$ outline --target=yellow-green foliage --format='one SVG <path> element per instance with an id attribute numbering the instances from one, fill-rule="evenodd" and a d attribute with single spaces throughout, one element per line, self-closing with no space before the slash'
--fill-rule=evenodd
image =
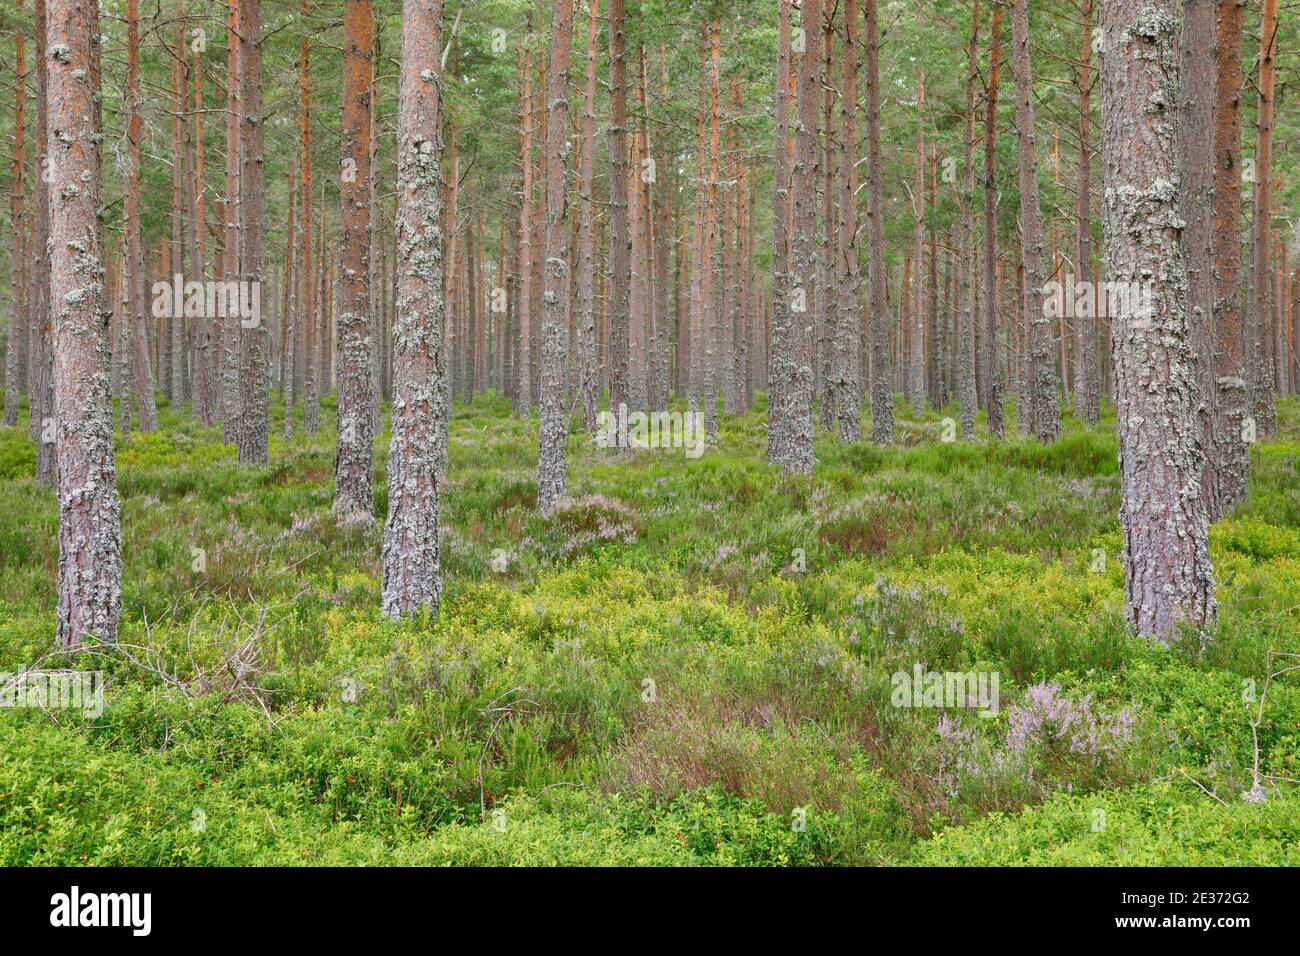
<path id="1" fill-rule="evenodd" d="M 105 647 L 43 664 L 103 670 L 109 688 L 102 715 L 0 709 L 0 864 L 653 864 L 657 865 L 1295 863 L 1300 741 L 1300 687 L 1293 674 L 1272 682 L 1258 731 L 1265 802 L 1244 802 L 1256 751 L 1249 722 L 1275 652 L 1300 653 L 1300 404 L 1281 405 L 1281 440 L 1254 449 L 1251 500 L 1212 531 L 1221 623 L 1210 644 L 1158 648 L 1126 634 L 1114 420 L 1092 430 L 1070 419 L 1059 443 L 995 442 L 942 443 L 939 413 L 903 420 L 896 449 L 818 439 L 816 477 L 785 480 L 763 462 L 763 413 L 723 422 L 719 445 L 697 461 L 663 451 L 610 456 L 575 432 L 568 447 L 572 504 L 548 520 L 536 511 L 536 422 L 511 418 L 505 401 L 485 397 L 455 409 L 443 500 L 445 597 L 438 620 L 380 621 L 378 600 L 387 436 L 376 439 L 376 527 L 339 527 L 331 515 L 333 401 L 326 401 L 320 436 L 285 445 L 273 420 L 270 468 L 243 469 L 218 437 L 162 404 L 162 431 L 118 444 L 126 565 L 122 638 L 136 660 Z M 53 650 L 57 503 L 31 477 L 36 459 L 23 422 L 0 440 L 0 672 L 31 666 Z M 1096 763 L 1048 746 L 1010 753 L 1011 710 L 1045 682 L 1074 704 L 1136 717 L 1119 751 Z M 891 675 L 919 663 L 931 670 L 998 672 L 1001 712 L 987 721 L 958 708 L 940 733 L 938 711 L 891 706 Z M 257 631 L 252 670 L 234 675 L 229 656 Z M 952 739 L 961 739 L 969 766 L 951 773 Z"/>

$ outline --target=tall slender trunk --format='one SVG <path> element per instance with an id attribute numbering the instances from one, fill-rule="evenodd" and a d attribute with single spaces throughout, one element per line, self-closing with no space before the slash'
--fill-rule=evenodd
<path id="1" fill-rule="evenodd" d="M 206 224 L 206 165 L 203 117 L 205 111 L 201 51 L 194 49 L 192 63 L 193 82 L 192 97 L 193 128 L 191 138 L 191 154 L 189 166 L 192 176 L 188 185 L 191 271 L 196 281 L 202 282 L 207 279 Z M 191 374 L 192 417 L 206 427 L 213 423 L 210 332 L 211 318 L 200 309 L 198 314 L 190 319 L 192 347 Z M 184 44 L 182 40 L 181 50 L 183 56 Z"/>
<path id="2" fill-rule="evenodd" d="M 565 496 L 567 477 L 565 450 L 568 433 L 568 417 L 563 403 L 567 345 L 565 313 L 568 285 L 568 268 L 566 214 L 566 158 L 570 119 L 567 99 L 573 12 L 572 0 L 554 0 L 552 8 L 551 44 L 547 94 L 548 123 L 544 149 L 547 157 L 545 238 L 544 245 L 545 280 L 540 345 L 541 358 L 538 487 L 538 508 L 548 516 Z"/>
<path id="3" fill-rule="evenodd" d="M 301 197 L 300 241 L 296 253 L 298 260 L 296 275 L 300 285 L 298 302 L 301 318 L 297 327 L 297 360 L 294 375 L 301 380 L 304 411 L 304 428 L 308 435 L 315 436 L 319 427 L 316 349 L 317 311 L 312 255 L 313 226 L 311 201 L 313 178 L 311 150 L 312 140 L 310 50 L 308 36 L 305 31 L 300 43 L 299 60 L 299 130 Z M 308 11 L 307 0 L 303 0 L 301 14 L 305 23 Z"/>
<path id="4" fill-rule="evenodd" d="M 223 280 L 228 283 L 235 282 L 240 278 L 239 247 L 241 187 L 239 181 L 240 172 L 241 94 L 241 0 L 231 0 L 228 11 L 227 88 L 227 99 L 223 250 Z M 221 316 L 221 364 L 223 441 L 238 444 L 243 420 L 242 398 L 240 384 L 241 328 L 237 308 Z"/>
<path id="5" fill-rule="evenodd" d="M 25 238 L 26 220 L 24 175 L 26 66 L 24 36 L 20 28 L 15 33 L 16 80 L 15 88 L 14 142 L 10 207 L 11 251 L 11 286 L 9 328 L 7 342 L 3 424 L 7 427 L 17 426 L 20 390 L 25 390 L 27 370 L 28 334 L 29 318 L 26 314 L 26 259 Z"/>
<path id="6" fill-rule="evenodd" d="M 1030 413 L 1033 433 L 1043 444 L 1054 440 L 1060 431 L 1060 411 L 1058 399 L 1053 322 L 1045 292 L 1046 285 L 1044 239 L 1038 186 L 1035 141 L 1035 114 L 1033 98 L 1027 0 L 1012 0 L 1013 70 L 1015 75 L 1021 229 L 1026 277 L 1026 299 L 1031 325 L 1031 339 L 1029 353 L 1029 393 L 1027 406 L 1023 395 L 1019 397 L 1018 406 Z"/>
<path id="7" fill-rule="evenodd" d="M 1260 439 L 1271 437 L 1276 429 L 1276 405 L 1274 393 L 1273 289 L 1270 275 L 1272 222 L 1272 134 L 1274 122 L 1275 58 L 1277 21 L 1277 0 L 1262 0 L 1261 31 L 1256 119 L 1255 176 L 1250 286 L 1251 291 L 1247 338 L 1249 403 L 1257 434 Z"/>
<path id="8" fill-rule="evenodd" d="M 609 9 L 610 109 L 609 147 L 610 167 L 609 177 L 610 203 L 609 236 L 611 273 L 609 311 L 609 384 L 611 409 L 617 412 L 618 406 L 629 401 L 629 309 L 631 277 L 628 192 L 628 151 L 626 135 L 627 117 L 626 107 L 625 0 L 611 0 Z"/>
<path id="9" fill-rule="evenodd" d="M 532 166 L 531 63 L 530 54 L 525 54 L 522 63 L 523 92 L 520 123 L 522 129 L 521 152 L 522 174 L 522 194 L 519 219 L 518 313 L 517 324 L 519 338 L 517 348 L 515 410 L 522 417 L 528 417 L 531 406 L 531 350 L 532 290 L 531 273 L 533 231 L 532 218 Z"/>
<path id="10" fill-rule="evenodd" d="M 582 407 L 584 430 L 593 435 L 597 426 L 597 394 L 595 342 L 593 216 L 594 117 L 597 61 L 596 48 L 599 26 L 599 0 L 591 0 L 587 34 L 584 95 L 580 126 L 580 155 L 578 175 L 579 237 L 577 279 L 577 332 L 579 360 L 578 385 Z"/>
<path id="11" fill-rule="evenodd" d="M 240 61 L 241 74 L 240 199 L 239 259 L 241 286 L 241 306 L 246 293 L 252 301 L 260 301 L 267 277 L 265 231 L 266 191 L 266 172 L 263 153 L 264 133 L 261 34 L 261 0 L 241 0 L 240 13 L 241 50 Z M 252 309 L 252 316 L 245 317 L 241 308 L 239 317 L 241 354 L 240 381 L 242 420 L 238 443 L 238 460 L 245 464 L 266 464 L 268 460 L 269 398 L 268 365 L 270 326 Z"/>
<path id="12" fill-rule="evenodd" d="M 975 85 L 977 81 L 977 56 L 980 15 L 979 0 L 974 0 L 972 7 L 971 33 L 967 49 L 967 70 L 963 124 L 963 152 L 960 194 L 957 309 L 959 318 L 957 336 L 958 392 L 963 440 L 973 440 L 977 400 L 975 357 L 974 351 L 976 322 L 975 309 L 976 295 L 973 281 L 975 254 L 973 235 L 973 210 L 974 176 L 973 148 L 975 124 Z"/>
<path id="13" fill-rule="evenodd" d="M 342 276 L 338 320 L 338 424 L 334 510 L 344 521 L 368 523 L 373 519 L 373 480 L 372 469 L 373 423 L 370 410 L 371 371 L 371 294 L 369 277 L 370 217 L 370 133 L 371 61 L 374 29 L 373 8 L 369 0 L 344 0 L 344 75 L 342 149 L 345 173 L 340 184 L 342 204 Z"/>
<path id="14" fill-rule="evenodd" d="M 445 399 L 442 334 L 444 312 L 442 260 L 440 50 L 443 0 L 404 0 L 398 131 L 398 164 L 395 271 L 398 283 L 394 331 L 394 394 L 388 468 L 388 516 L 384 527 L 382 605 L 385 617 L 438 612 L 442 588 L 440 571 L 438 469 L 434 437 L 449 412 Z"/>
<path id="15" fill-rule="evenodd" d="M 814 328 L 818 299 L 817 241 L 815 234 L 819 154 L 820 57 L 822 0 L 805 0 L 801 10 L 802 47 L 797 78 L 797 124 L 795 132 L 795 151 L 792 174 L 791 295 L 791 320 L 786 340 L 773 343 L 775 349 L 787 354 L 778 368 L 784 377 L 782 406 L 776 411 L 784 420 L 779 447 L 769 443 L 768 458 L 788 473 L 811 474 L 814 469 L 812 404 L 814 379 Z"/>
<path id="16" fill-rule="evenodd" d="M 861 358 L 860 296 L 857 194 L 857 67 L 856 36 L 857 0 L 846 0 L 840 72 L 840 134 L 838 227 L 834 261 L 835 289 L 839 299 L 833 338 L 834 357 L 832 394 L 835 400 L 839 439 L 843 442 L 858 442 L 861 432 L 861 388 L 859 377 Z"/>
<path id="17" fill-rule="evenodd" d="M 865 0 L 865 27 L 868 146 L 868 198 L 870 303 L 869 308 L 870 336 L 872 439 L 877 444 L 893 443 L 895 433 L 893 407 L 893 370 L 890 342 L 890 324 L 884 242 L 883 155 L 881 145 L 879 43 L 877 0 Z"/>
<path id="18" fill-rule="evenodd" d="M 917 95 L 915 169 L 914 185 L 912 190 L 914 281 L 911 293 L 911 325 L 909 329 L 909 356 L 910 366 L 908 380 L 909 399 L 916 417 L 921 418 L 925 411 L 925 373 L 924 284 L 923 277 L 925 252 L 924 246 L 925 198 L 926 181 L 925 175 L 924 123 L 925 111 L 925 78 L 922 72 L 918 78 Z M 967 150 L 971 138 L 967 136 Z"/>
<path id="19" fill-rule="evenodd" d="M 140 201 L 141 179 L 141 116 L 138 13 L 137 0 L 127 0 L 127 76 L 126 99 L 128 139 L 128 176 L 125 208 L 126 252 L 130 290 L 129 320 L 133 328 L 134 376 L 140 419 L 140 430 L 147 433 L 157 430 L 158 422 L 153 385 L 153 375 L 148 336 L 144 287 L 144 255 L 142 247 Z"/>
<path id="20" fill-rule="evenodd" d="M 1092 29 L 1093 0 L 1083 0 L 1080 72 L 1080 137 L 1077 201 L 1077 255 L 1075 271 L 1083 282 L 1091 277 L 1092 247 L 1091 147 Z M 1093 426 L 1100 421 L 1100 349 L 1094 294 L 1091 306 L 1076 317 L 1075 349 L 1076 353 L 1076 405 L 1081 404 L 1082 419 Z"/>
<path id="21" fill-rule="evenodd" d="M 1181 238 L 1188 276 L 1187 321 L 1195 356 L 1196 412 L 1206 467 L 1200 481 L 1207 514 L 1212 517 L 1218 509 L 1214 499 L 1215 483 L 1209 473 L 1217 443 L 1215 437 L 1215 380 L 1213 306 L 1215 294 L 1215 226 L 1214 113 L 1216 96 L 1215 57 L 1216 29 L 1215 16 L 1216 0 L 1182 0 L 1183 23 L 1180 65 L 1179 130 L 1180 163 L 1179 215 L 1183 223 Z"/>
<path id="22" fill-rule="evenodd" d="M 820 83 L 822 90 L 822 122 L 821 169 L 822 225 L 819 235 L 819 285 L 823 292 L 817 317 L 816 342 L 815 390 L 818 427 L 828 432 L 834 427 L 835 402 L 832 396 L 834 329 L 838 321 L 838 297 L 834 292 L 835 243 L 838 231 L 836 204 L 834 153 L 834 117 L 833 58 L 834 42 L 833 19 L 834 8 L 826 6 L 822 20 L 822 54 Z"/>
<path id="23" fill-rule="evenodd" d="M 1177 134 L 1179 12 L 1177 0 L 1101 0 L 1100 23 L 1106 39 L 1101 74 L 1106 279 L 1147 290 L 1149 295 L 1117 296 L 1110 304 L 1121 471 L 1123 550 L 1129 620 L 1137 634 L 1172 644 L 1185 625 L 1204 638 L 1215 623 L 1215 602 L 1206 513 L 1200 490 L 1200 431 L 1196 416 L 1194 346 L 1187 320 L 1188 275 L 1179 238 L 1178 211 L 1179 156 Z M 1016 19 L 1024 26 L 1022 7 Z"/>
<path id="24" fill-rule="evenodd" d="M 988 426 L 991 436 L 1002 438 L 1005 433 L 1004 406 L 1006 370 L 1002 361 L 998 323 L 998 296 L 997 223 L 998 193 L 996 177 L 996 151 L 997 109 L 1001 70 L 1002 5 L 996 3 L 992 5 L 990 67 L 986 97 L 983 188 L 984 194 L 984 216 L 983 223 L 984 255 L 985 333 L 984 338 L 985 352 L 984 363 Z"/>
<path id="25" fill-rule="evenodd" d="M 48 0 L 45 47 L 48 52 L 46 106 L 50 141 L 57 144 L 48 164 L 50 299 L 58 313 L 53 316 L 53 414 L 57 431 L 59 523 L 59 590 L 55 632 L 60 645 L 75 650 L 87 634 L 103 642 L 116 641 L 122 598 L 122 538 L 113 446 L 112 402 L 108 387 L 109 347 L 101 242 L 97 222 L 100 188 L 98 135 L 94 102 L 99 95 L 98 70 L 88 69 L 99 30 L 97 7 L 81 0 Z"/>
<path id="26" fill-rule="evenodd" d="M 183 132 L 185 128 L 184 113 L 188 84 L 185 77 L 184 40 L 184 5 L 179 5 L 177 22 L 178 34 L 177 50 L 171 59 L 172 73 L 172 152 L 171 156 L 172 186 L 169 216 L 170 222 L 169 273 L 159 278 L 170 283 L 175 275 L 185 276 L 184 259 L 185 241 L 184 214 L 185 206 L 184 199 L 187 176 L 184 161 L 186 152 Z M 185 398 L 185 377 L 186 365 L 184 345 L 185 317 L 181 308 L 170 316 L 169 369 L 168 394 L 174 412 L 180 412 Z"/>

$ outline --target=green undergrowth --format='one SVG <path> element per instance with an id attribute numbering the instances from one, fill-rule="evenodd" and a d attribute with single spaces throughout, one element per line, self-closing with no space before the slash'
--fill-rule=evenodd
<path id="1" fill-rule="evenodd" d="M 379 615 L 387 433 L 376 440 L 375 526 L 339 526 L 331 514 L 335 406 L 326 401 L 319 435 L 283 442 L 283 407 L 273 402 L 269 468 L 243 468 L 219 436 L 160 402 L 161 431 L 118 442 L 126 568 L 121 650 L 91 646 L 72 662 L 54 655 L 57 501 L 32 479 L 36 457 L 24 420 L 0 437 L 0 671 L 68 666 L 105 674 L 103 713 L 33 707 L 0 709 L 0 864 L 631 864 L 664 865 L 971 864 L 1296 864 L 1300 766 L 1300 685 L 1294 673 L 1265 682 L 1300 645 L 1300 403 L 1282 403 L 1278 439 L 1254 448 L 1250 501 L 1210 530 L 1221 611 L 1213 641 L 1158 648 L 1125 631 L 1114 416 L 1091 429 L 1067 417 L 1060 442 L 989 441 L 981 418 L 974 443 L 943 442 L 945 409 L 899 420 L 898 446 L 844 445 L 819 434 L 815 478 L 785 479 L 764 462 L 765 409 L 723 423 L 717 445 L 693 461 L 679 450 L 610 454 L 574 433 L 568 448 L 570 502 L 549 520 L 536 512 L 536 422 L 513 419 L 504 400 L 484 396 L 454 410 L 443 496 L 444 605 L 437 621 L 382 622 Z M 970 707 L 898 707 L 893 675 L 923 671 L 998 674 L 1000 707 L 986 718 Z"/>

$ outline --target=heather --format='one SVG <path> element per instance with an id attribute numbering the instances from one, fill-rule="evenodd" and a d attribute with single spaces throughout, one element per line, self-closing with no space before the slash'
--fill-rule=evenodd
<path id="1" fill-rule="evenodd" d="M 784 478 L 764 461 L 765 411 L 723 421 L 718 444 L 696 460 L 670 448 L 623 453 L 569 438 L 570 498 L 548 519 L 536 510 L 536 421 L 510 417 L 506 402 L 485 395 L 455 408 L 443 494 L 443 604 L 437 620 L 381 621 L 379 529 L 337 524 L 331 513 L 334 402 L 326 401 L 321 435 L 286 446 L 272 427 L 270 468 L 242 468 L 218 435 L 160 402 L 161 431 L 117 443 L 125 538 L 125 609 L 119 650 L 89 644 L 76 658 L 54 654 L 56 499 L 34 481 L 25 425 L 0 434 L 0 671 L 68 667 L 105 673 L 104 713 L 0 707 L 0 864 L 258 864 L 289 863 L 767 865 L 1294 863 L 1299 829 L 1300 691 L 1294 672 L 1271 681 L 1258 723 L 1259 780 L 1252 723 L 1274 652 L 1300 653 L 1300 404 L 1282 402 L 1278 440 L 1254 447 L 1250 502 L 1210 531 L 1221 610 L 1213 639 L 1162 647 L 1125 631 L 1113 420 L 1091 429 L 1066 416 L 1063 440 L 1047 447 L 1015 440 L 944 443 L 939 410 L 918 421 L 901 414 L 896 448 L 818 437 L 815 478 Z M 988 718 L 967 707 L 894 707 L 890 676 L 918 665 L 930 672 L 998 673 L 1001 706 Z M 376 517 L 385 514 L 387 429 L 377 440 Z"/>

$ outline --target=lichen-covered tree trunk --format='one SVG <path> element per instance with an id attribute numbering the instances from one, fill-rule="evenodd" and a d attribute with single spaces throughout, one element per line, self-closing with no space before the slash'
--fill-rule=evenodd
<path id="1" fill-rule="evenodd" d="M 975 257 L 973 237 L 973 209 L 974 175 L 973 150 L 975 123 L 975 85 L 978 81 L 977 66 L 978 33 L 980 19 L 979 0 L 973 0 L 971 30 L 967 51 L 967 71 L 963 119 L 964 127 L 960 194 L 957 309 L 958 313 L 957 354 L 958 392 L 962 439 L 973 440 L 977 401 L 975 357 L 975 290 L 973 281 Z"/>
<path id="2" fill-rule="evenodd" d="M 295 233 L 299 185 L 296 166 L 291 165 L 288 184 L 286 237 L 284 267 L 281 364 L 281 389 L 284 407 L 283 435 L 286 443 L 292 442 L 293 433 L 293 413 L 299 386 L 299 378 L 296 373 L 302 359 L 299 343 L 299 327 L 305 323 L 299 315 L 300 302 L 297 294 Z"/>
<path id="3" fill-rule="evenodd" d="M 147 333 L 146 304 L 144 293 L 144 258 L 142 246 L 140 209 L 141 121 L 138 8 L 136 0 L 127 0 L 127 77 L 126 94 L 128 155 L 127 162 L 127 193 L 125 203 L 125 251 L 130 292 L 130 301 L 127 319 L 132 327 L 133 375 L 142 432 L 152 432 L 158 428 L 151 358 Z"/>
<path id="4" fill-rule="evenodd" d="M 311 150 L 312 140 L 310 50 L 308 36 L 305 31 L 300 43 L 299 60 L 299 131 L 301 196 L 300 239 L 296 253 L 298 260 L 295 276 L 300 283 L 298 295 L 298 313 L 295 376 L 301 380 L 304 411 L 304 428 L 309 435 L 315 435 L 318 427 L 316 396 L 317 386 L 316 363 L 313 359 L 315 351 L 316 306 L 312 254 L 312 212 L 311 201 L 313 177 Z M 307 0 L 302 1 L 302 17 L 305 22 L 307 12 Z"/>
<path id="5" fill-rule="evenodd" d="M 884 241 L 883 155 L 881 145 L 879 43 L 877 0 L 865 0 L 865 27 L 868 147 L 869 284 L 870 288 L 869 318 L 872 437 L 876 444 L 893 443 L 895 433 L 893 409 L 893 372 Z"/>
<path id="6" fill-rule="evenodd" d="M 923 71 L 919 76 L 917 89 L 916 140 L 914 183 L 912 190 L 913 222 L 912 251 L 914 266 L 914 279 L 911 287 L 903 292 L 909 296 L 910 319 L 908 345 L 909 372 L 907 381 L 909 401 L 917 418 L 921 418 L 925 411 L 925 320 L 924 283 L 925 166 L 924 133 L 925 111 L 925 79 Z"/>
<path id="7" fill-rule="evenodd" d="M 796 84 L 797 114 L 791 188 L 792 200 L 791 266 L 788 338 L 773 342 L 773 349 L 787 354 L 778 369 L 785 377 L 778 413 L 783 419 L 778 445 L 769 440 L 768 459 L 790 474 L 812 474 L 814 466 L 812 405 L 814 378 L 814 329 L 818 298 L 818 252 L 815 232 L 819 153 L 820 59 L 822 0 L 805 0 L 801 10 L 802 51 Z"/>
<path id="8" fill-rule="evenodd" d="M 1215 293 L 1215 226 L 1214 113 L 1216 96 L 1215 61 L 1216 26 L 1215 21 L 1216 0 L 1183 0 L 1182 13 L 1183 20 L 1180 66 L 1179 124 L 1180 168 L 1179 214 L 1184 225 L 1181 236 L 1188 275 L 1188 325 L 1195 354 L 1197 393 L 1196 411 L 1205 463 L 1200 484 L 1209 516 L 1218 511 L 1214 499 L 1215 483 L 1210 474 L 1215 447 L 1215 412 L 1216 396 L 1214 351 L 1213 304 Z"/>
<path id="9" fill-rule="evenodd" d="M 1136 634 L 1171 643 L 1184 625 L 1204 637 L 1215 619 L 1214 585 L 1208 545 L 1208 523 L 1200 489 L 1201 434 L 1196 415 L 1197 389 L 1192 338 L 1187 319 L 1188 279 L 1180 237 L 1178 123 L 1178 38 L 1180 26 L 1177 0 L 1101 0 L 1099 21 L 1105 36 L 1101 67 L 1104 246 L 1107 279 L 1135 292 L 1110 301 L 1122 492 L 1121 518 L 1128 615 Z"/>
<path id="10" fill-rule="evenodd" d="M 184 275 L 185 233 L 184 227 L 186 172 L 184 161 L 185 149 L 183 134 L 186 84 L 184 74 L 183 31 L 175 54 L 171 57 L 172 75 L 172 188 L 169 214 L 170 224 L 170 243 L 169 248 L 170 274 L 161 278 L 170 282 L 173 275 Z M 168 392 L 173 411 L 180 412 L 185 398 L 186 363 L 184 346 L 186 321 L 182 310 L 176 310 L 169 320 L 170 348 Z M 183 30 L 184 17 L 183 9 L 178 9 L 178 29 Z"/>
<path id="11" fill-rule="evenodd" d="M 1059 435 L 1060 425 L 1053 322 L 1046 299 L 1045 251 L 1037 175 L 1034 102 L 1033 97 L 1027 0 L 1012 0 L 1013 68 L 1015 83 L 1021 230 L 1026 289 L 1026 302 L 1030 323 L 1029 371 L 1029 411 L 1033 434 L 1044 444 L 1053 440 Z M 1024 407 L 1024 396 L 1019 396 L 1018 412 Z"/>
<path id="12" fill-rule="evenodd" d="M 239 257 L 242 190 L 240 186 L 241 84 L 240 65 L 241 47 L 240 0 L 231 0 L 227 15 L 227 106 L 224 198 L 223 202 L 222 277 L 226 283 L 237 282 L 240 277 Z M 238 309 L 229 309 L 217 318 L 221 328 L 220 369 L 223 439 L 225 443 L 238 445 L 243 416 L 240 380 L 241 332 Z"/>
<path id="13" fill-rule="evenodd" d="M 520 113 L 521 143 L 520 161 L 522 190 L 520 203 L 517 253 L 518 259 L 517 282 L 518 288 L 516 386 L 514 405 L 516 413 L 527 418 L 531 408 L 531 361 L 530 346 L 532 314 L 532 285 L 530 275 L 532 257 L 532 189 L 531 60 L 527 52 L 521 62 L 521 76 L 523 88 Z"/>
<path id="14" fill-rule="evenodd" d="M 826 292 L 838 296 L 833 342 L 834 355 L 832 396 L 836 406 L 835 415 L 838 422 L 838 437 L 841 442 L 858 442 L 861 434 L 861 387 L 859 377 L 861 361 L 860 284 L 858 264 L 857 155 L 857 65 L 856 36 L 857 0 L 846 0 L 840 70 L 840 135 L 838 181 L 839 191 L 837 235 L 834 262 L 835 289 Z"/>
<path id="15" fill-rule="evenodd" d="M 544 237 L 544 283 L 540 343 L 541 361 L 539 414 L 538 506 L 548 516 L 565 496 L 567 477 L 565 451 L 569 422 L 564 404 L 564 386 L 567 351 L 565 308 L 568 286 L 568 270 L 566 212 L 566 163 L 570 122 L 567 98 L 573 9 L 572 0 L 553 0 L 550 59 L 547 93 L 548 122 L 544 149 L 547 157 L 546 210 Z M 644 367 L 637 372 L 643 377 Z"/>
<path id="16" fill-rule="evenodd" d="M 654 255 L 654 330 L 652 368 L 651 411 L 667 411 L 669 398 L 668 391 L 669 345 L 668 338 L 670 281 L 668 268 L 670 251 L 671 209 L 673 192 L 670 186 L 673 162 L 666 156 L 661 156 L 665 169 L 659 170 L 656 162 L 655 192 Z M 668 77 L 665 52 L 661 49 L 663 101 L 668 102 Z"/>
<path id="17" fill-rule="evenodd" d="M 610 70 L 609 193 L 610 300 L 608 304 L 608 368 L 611 409 L 615 410 L 629 399 L 629 311 L 631 276 L 628 189 L 628 148 L 627 144 L 625 0 L 610 0 L 608 30 Z"/>
<path id="18" fill-rule="evenodd" d="M 263 153 L 264 133 L 261 37 L 261 0 L 240 0 L 240 30 L 242 38 L 240 61 L 242 95 L 240 161 L 241 222 L 239 232 L 239 257 L 242 303 L 246 294 L 250 302 L 271 300 L 262 294 L 266 280 L 265 216 L 266 212 L 266 170 Z M 268 463 L 269 383 L 267 379 L 270 325 L 257 314 L 246 316 L 241 308 L 239 320 L 241 356 L 240 379 L 242 422 L 238 435 L 238 459 L 241 463 L 259 465 Z"/>
<path id="19" fill-rule="evenodd" d="M 1076 224 L 1077 247 L 1076 274 L 1084 281 L 1091 275 L 1092 247 L 1091 148 L 1092 30 L 1093 0 L 1084 0 L 1082 12 L 1082 33 L 1080 67 L 1080 90 L 1079 151 Z M 1075 316 L 1076 414 L 1089 424 L 1097 424 L 1100 419 L 1100 347 L 1094 306 Z"/>
<path id="20" fill-rule="evenodd" d="M 5 392 L 3 423 L 7 428 L 17 425 L 20 394 L 26 387 L 29 318 L 26 313 L 26 256 L 25 239 L 26 219 L 24 173 L 26 64 L 24 35 L 20 28 L 15 33 L 15 67 L 16 71 L 13 156 L 10 208 L 11 270 L 11 287 L 6 359 Z"/>
<path id="21" fill-rule="evenodd" d="M 189 234 L 191 269 L 195 281 L 206 281 L 207 256 L 206 243 L 206 164 L 203 127 L 204 104 L 203 93 L 202 52 L 196 48 L 193 52 L 193 79 L 191 107 L 193 117 L 188 164 L 191 176 L 187 186 L 187 203 L 190 220 Z M 191 415 L 204 427 L 212 424 L 210 357 L 210 317 L 200 314 L 191 318 Z M 180 51 L 185 52 L 183 24 Z"/>
<path id="22" fill-rule="evenodd" d="M 373 49 L 374 11 L 369 0 L 346 0 L 344 10 L 344 86 L 342 148 L 344 171 L 341 182 L 342 208 L 342 273 L 337 324 L 338 350 L 338 421 L 334 510 L 344 521 L 367 523 L 372 520 L 373 501 L 372 466 L 373 423 L 370 411 L 371 369 L 371 294 L 369 278 L 370 220 L 370 62 Z"/>
<path id="23" fill-rule="evenodd" d="M 833 395 L 834 343 L 834 330 L 838 322 L 838 297 L 833 291 L 837 233 L 835 156 L 834 147 L 834 110 L 835 96 L 833 66 L 834 38 L 833 9 L 826 7 L 822 21 L 822 60 L 821 64 L 822 114 L 821 172 L 822 222 L 819 234 L 819 287 L 824 290 L 820 303 L 816 341 L 815 389 L 818 427 L 825 431 L 833 430 L 835 406 Z"/>
<path id="24" fill-rule="evenodd" d="M 718 239 L 719 139 L 720 46 L 719 21 L 713 20 L 707 29 L 709 40 L 709 155 L 708 177 L 705 186 L 705 209 L 703 239 L 703 345 L 704 378 L 702 396 L 706 437 L 711 441 L 716 441 L 718 434 L 717 396 L 719 387 L 720 347 L 721 343 L 718 294 L 722 284 L 721 276 L 722 260 Z"/>
<path id="25" fill-rule="evenodd" d="M 1001 439 L 1005 434 L 1004 402 L 1006 377 L 999 332 L 998 303 L 997 219 L 998 201 L 996 170 L 997 109 L 1001 70 L 1002 5 L 994 3 L 992 7 L 990 64 L 986 96 L 984 140 L 984 169 L 983 180 L 984 202 L 983 234 L 984 248 L 984 348 L 985 387 L 989 433 Z"/>
<path id="26" fill-rule="evenodd" d="M 437 614 L 442 588 L 440 573 L 438 471 L 434 436 L 449 413 L 444 385 L 442 337 L 445 304 L 442 260 L 440 51 L 442 0 L 404 0 L 403 33 L 398 125 L 398 165 L 395 268 L 398 285 L 393 332 L 394 370 L 391 438 L 388 465 L 388 514 L 384 530 L 382 604 L 384 616 L 397 617 L 424 611 Z"/>
<path id="27" fill-rule="evenodd" d="M 768 352 L 768 426 L 767 459 L 773 461 L 786 442 L 783 412 L 785 396 L 792 370 L 791 358 L 787 348 L 793 334 L 790 295 L 790 256 L 789 235 L 790 169 L 787 161 L 790 117 L 789 78 L 791 63 L 791 3 L 787 0 L 778 0 L 778 36 L 773 158 L 774 169 L 772 222 L 773 244 L 773 274 L 771 298 L 771 339 L 776 346 Z"/>
<path id="28" fill-rule="evenodd" d="M 98 25 L 98 7 L 90 0 L 48 0 L 46 30 L 48 131 L 53 148 L 49 158 L 50 299 L 54 313 L 54 414 L 57 432 L 59 523 L 59 595 L 55 630 L 61 646 L 75 649 L 87 634 L 107 643 L 116 640 L 122 596 L 122 538 L 114 456 L 109 371 L 108 311 L 104 307 L 104 274 L 97 222 L 99 198 L 98 141 L 93 101 L 99 94 L 97 73 L 88 69 Z"/>
<path id="29" fill-rule="evenodd" d="M 1262 0 L 1256 135 L 1250 288 L 1251 292 L 1247 335 L 1249 405 L 1257 437 L 1270 438 L 1276 429 L 1273 297 L 1271 274 L 1272 253 L 1272 140 L 1276 75 L 1274 62 L 1276 46 L 1277 0 Z"/>

